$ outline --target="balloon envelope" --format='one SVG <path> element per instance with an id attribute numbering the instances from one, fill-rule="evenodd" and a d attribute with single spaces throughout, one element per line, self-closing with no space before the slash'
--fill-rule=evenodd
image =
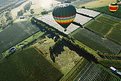
<path id="1" fill-rule="evenodd" d="M 118 4 L 114 3 L 113 3 L 109 5 L 109 11 L 113 12 L 117 11 L 119 7 Z"/>
<path id="2" fill-rule="evenodd" d="M 73 21 L 76 15 L 76 11 L 75 7 L 69 4 L 65 3 L 66 4 L 62 4 L 54 8 L 52 15 L 53 15 L 54 20 L 64 28 L 66 29 Z"/>

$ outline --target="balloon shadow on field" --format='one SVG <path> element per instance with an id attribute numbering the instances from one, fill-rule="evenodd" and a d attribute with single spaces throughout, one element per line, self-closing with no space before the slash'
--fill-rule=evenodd
<path id="1" fill-rule="evenodd" d="M 55 62 L 55 58 L 59 56 L 58 55 L 62 53 L 64 50 L 64 46 L 65 46 L 61 41 L 57 41 L 55 44 L 54 46 L 53 44 L 53 46 L 49 48 L 50 54 L 50 58 L 51 58 L 53 62 Z"/>

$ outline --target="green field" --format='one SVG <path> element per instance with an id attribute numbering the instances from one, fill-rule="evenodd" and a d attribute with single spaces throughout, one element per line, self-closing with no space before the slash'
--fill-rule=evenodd
<path id="1" fill-rule="evenodd" d="M 81 29 L 81 28 L 77 30 L 70 34 L 73 38 L 81 42 L 87 46 L 88 46 L 94 50 L 97 51 L 97 50 L 103 53 L 116 54 L 120 52 L 121 46 L 114 43 L 108 40 L 105 40 L 101 38 L 101 37 L 90 31 L 85 29 Z"/>
<path id="2" fill-rule="evenodd" d="M 106 24 L 102 24 L 102 22 L 96 21 L 91 21 L 85 25 L 85 27 L 91 30 L 92 31 L 93 31 L 98 34 L 102 36 L 103 36 L 111 29 L 111 25 Z M 101 26 L 101 27 L 100 28 L 100 26 Z"/>
<path id="3" fill-rule="evenodd" d="M 99 19 L 98 20 L 102 22 L 105 22 L 106 21 L 105 25 L 107 23 L 108 24 L 109 22 L 111 26 L 112 23 L 111 29 L 112 28 L 110 32 L 108 33 L 107 37 L 115 42 L 119 44 L 121 44 L 121 36 L 120 38 L 121 32 L 121 22 L 120 24 L 121 20 L 121 14 L 120 16 L 121 10 L 121 4 L 119 7 L 119 10 L 113 13 L 108 10 L 108 6 L 101 7 L 97 8 L 93 8 L 93 10 L 95 10 L 101 12 L 105 14 L 111 15 L 112 16 L 107 16 L 106 18 L 106 16 Z M 105 35 L 105 33 L 103 34 L 103 32 L 99 32 L 102 30 L 100 28 L 98 31 L 98 29 L 94 27 L 95 28 L 90 27 L 90 29 L 95 30 L 93 31 L 97 32 L 101 34 L 99 35 Z M 104 32 L 108 29 L 105 27 L 104 30 Z M 98 27 L 103 27 L 103 25 L 102 25 Z M 113 16 L 115 17 L 110 17 Z M 109 26 L 109 28 L 108 31 L 110 28 Z"/>
<path id="4" fill-rule="evenodd" d="M 119 10 L 113 13 L 109 11 L 108 6 L 103 6 L 105 7 L 94 8 L 92 9 L 100 12 L 110 15 L 111 15 L 118 18 L 121 18 L 121 14 L 120 16 L 121 11 L 121 7 L 120 5 Z"/>
<path id="5" fill-rule="evenodd" d="M 27 49 L 12 55 L 3 60 L 2 64 L 1 62 L 0 65 L 0 81 L 56 81 L 60 79 L 63 75 L 63 74 L 52 65 L 37 51 L 33 48 L 28 48 L 30 49 Z"/>
<path id="6" fill-rule="evenodd" d="M 114 17 L 107 15 L 101 15 L 99 16 L 94 20 L 91 21 L 85 25 L 85 29 L 86 28 L 90 30 L 103 37 L 106 37 L 114 41 L 114 42 L 118 42 L 116 43 L 121 44 L 121 36 L 120 38 L 121 32 L 121 19 L 118 19 Z"/>
<path id="7" fill-rule="evenodd" d="M 113 18 L 113 17 L 105 15 L 101 15 L 99 16 L 94 20 L 91 21 L 85 25 L 85 27 L 93 31 L 102 36 L 103 36 L 107 35 L 112 28 L 121 21 L 118 20 Z"/>
<path id="8" fill-rule="evenodd" d="M 1 32 L 0 33 L 0 54 L 5 51 L 9 49 L 11 47 L 19 43 L 32 35 L 40 30 L 39 28 L 31 24 L 32 23 L 28 20 L 16 20 L 13 24 L 8 26 L 9 27 L 5 29 Z"/>
<path id="9" fill-rule="evenodd" d="M 77 75 L 76 80 L 73 81 L 120 81 L 120 78 L 116 76 L 108 70 L 102 66 L 100 65 L 98 65 L 94 63 L 89 62 L 91 63 L 88 63 L 84 66 L 87 68 L 81 68 L 83 69 L 79 71 L 81 72 Z"/>
<path id="10" fill-rule="evenodd" d="M 115 27 L 114 27 L 112 31 L 107 37 L 112 40 L 121 45 L 121 23 L 120 23 Z"/>
<path id="11" fill-rule="evenodd" d="M 43 39 L 34 44 L 34 48 L 35 46 L 37 50 L 41 52 L 42 52 L 43 56 L 48 60 L 49 60 L 49 62 L 55 66 L 65 75 L 82 59 L 82 57 L 80 56 L 75 52 L 71 50 L 67 47 L 65 47 L 67 46 L 63 47 L 64 50 L 61 49 L 63 48 L 56 48 L 54 49 L 58 51 L 55 52 L 57 56 L 55 58 L 55 62 L 53 62 L 51 57 L 50 56 L 50 50 L 49 52 L 50 47 L 54 46 L 56 42 L 55 43 L 52 39 L 48 38 L 44 38 L 46 39 Z M 63 44 L 60 45 L 63 46 Z M 58 46 L 60 46 L 59 44 Z"/>
<path id="12" fill-rule="evenodd" d="M 108 68 L 112 66 L 120 70 L 121 70 L 121 60 L 119 59 L 120 60 L 115 60 L 103 59 L 104 60 L 100 60 L 99 63 L 106 67 L 108 67 Z"/>
<path id="13" fill-rule="evenodd" d="M 85 32 L 80 29 L 78 29 L 78 30 L 74 32 L 71 34 L 72 36 L 73 37 L 77 40 L 83 43 L 91 48 L 95 50 L 99 50 L 103 52 L 107 52 L 111 53 L 111 51 L 110 51 L 104 47 L 100 44 L 90 39 L 90 35 L 89 38 L 87 35 L 87 37 L 82 34 L 87 32 Z"/>

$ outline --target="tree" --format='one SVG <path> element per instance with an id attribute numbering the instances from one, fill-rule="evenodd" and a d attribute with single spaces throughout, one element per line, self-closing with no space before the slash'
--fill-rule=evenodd
<path id="1" fill-rule="evenodd" d="M 6 25 L 6 19 L 4 15 L 0 18 L 0 22 L 3 29 L 4 29 L 4 28 Z"/>
<path id="2" fill-rule="evenodd" d="M 23 10 L 20 10 L 17 14 L 17 16 L 22 16 L 24 14 Z"/>
<path id="3" fill-rule="evenodd" d="M 13 18 L 10 11 L 8 11 L 5 13 L 6 21 L 13 20 Z"/>
<path id="4" fill-rule="evenodd" d="M 34 14 L 34 9 L 31 9 L 30 12 L 32 14 Z"/>
<path id="5" fill-rule="evenodd" d="M 24 12 L 25 12 L 30 9 L 32 2 L 27 3 L 24 7 Z"/>

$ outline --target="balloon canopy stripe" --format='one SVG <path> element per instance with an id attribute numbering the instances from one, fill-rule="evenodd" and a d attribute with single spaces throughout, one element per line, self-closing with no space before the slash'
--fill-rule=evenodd
<path id="1" fill-rule="evenodd" d="M 73 21 L 69 22 L 56 22 L 59 24 L 64 25 L 69 24 Z"/>
<path id="2" fill-rule="evenodd" d="M 73 22 L 74 19 L 69 19 L 71 20 L 56 20 L 57 23 L 62 24 L 68 24 L 72 22 Z"/>
<path id="3" fill-rule="evenodd" d="M 117 11 L 118 7 L 110 7 L 110 9 L 109 7 L 110 11 Z"/>
<path id="4" fill-rule="evenodd" d="M 70 16 L 72 17 L 68 17 L 62 18 L 54 17 L 55 21 L 60 24 L 68 24 L 72 22 L 73 22 L 73 21 L 75 17 L 76 16 Z"/>
<path id="5" fill-rule="evenodd" d="M 117 11 L 119 7 L 118 5 L 109 5 L 109 10 L 113 12 Z"/>
<path id="6" fill-rule="evenodd" d="M 76 17 L 74 16 L 70 16 L 72 17 L 68 17 L 62 18 L 54 17 L 55 20 L 67 20 L 74 19 Z"/>
<path id="7" fill-rule="evenodd" d="M 68 17 L 55 17 L 54 15 L 54 19 L 59 20 L 66 20 L 74 18 L 73 19 L 75 18 L 75 15 Z"/>

